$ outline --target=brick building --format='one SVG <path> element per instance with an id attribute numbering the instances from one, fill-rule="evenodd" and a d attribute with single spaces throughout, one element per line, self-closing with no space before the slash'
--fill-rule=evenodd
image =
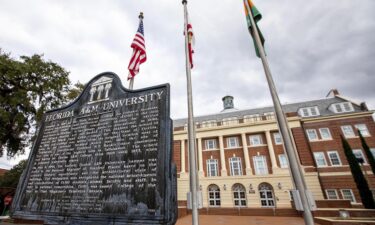
<path id="1" fill-rule="evenodd" d="M 247 208 L 292 208 L 289 190 L 294 189 L 288 168 L 288 162 L 283 149 L 282 140 L 279 133 L 272 107 L 244 110 L 238 110 L 234 108 L 233 97 L 227 96 L 223 98 L 224 110 L 216 114 L 195 117 L 196 126 L 197 162 L 200 186 L 203 196 L 203 207 L 207 209 L 230 208 L 242 207 Z M 367 143 L 370 147 L 373 155 L 375 155 L 375 124 L 372 116 L 373 112 L 367 109 L 365 103 L 359 104 L 341 96 L 335 89 L 332 97 L 323 99 L 292 104 L 283 105 L 290 126 L 308 187 L 316 200 L 332 200 L 345 199 L 350 201 L 354 207 L 361 207 L 361 201 L 341 144 L 340 135 L 344 136 L 349 142 L 357 158 L 363 158 L 365 162 L 361 168 L 366 172 L 370 188 L 375 191 L 375 180 L 358 136 L 358 129 L 362 131 Z M 174 160 L 177 164 L 178 178 L 178 199 L 181 206 L 186 204 L 186 194 L 189 190 L 189 179 L 187 133 L 186 119 L 174 120 Z"/>

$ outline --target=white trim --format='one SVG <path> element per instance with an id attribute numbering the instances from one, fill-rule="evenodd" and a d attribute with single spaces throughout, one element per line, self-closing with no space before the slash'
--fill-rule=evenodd
<path id="1" fill-rule="evenodd" d="M 205 142 L 205 150 L 210 150 L 217 149 L 217 144 L 216 139 L 208 139 L 204 140 Z M 211 142 L 212 141 L 213 146 L 211 149 L 209 142 Z"/>
<path id="2" fill-rule="evenodd" d="M 365 137 L 371 136 L 369 131 L 366 125 L 367 124 L 355 124 L 354 126 L 357 130 L 361 132 L 362 136 Z M 361 126 L 362 128 L 362 129 L 360 128 Z"/>
<path id="3" fill-rule="evenodd" d="M 332 140 L 332 136 L 328 127 L 323 127 L 325 128 L 319 128 L 319 130 L 320 136 L 322 140 Z M 322 130 L 326 130 L 328 135 L 330 136 L 328 137 L 323 137 L 323 133 Z"/>
<path id="4" fill-rule="evenodd" d="M 363 153 L 362 149 L 352 149 L 353 154 L 356 156 L 355 153 L 356 152 L 360 153 L 362 158 L 363 158 L 364 163 L 362 164 L 367 164 L 367 160 Z"/>
<path id="5" fill-rule="evenodd" d="M 325 189 L 325 192 L 328 200 L 329 199 L 335 200 L 339 199 L 338 193 L 336 189 Z M 329 196 L 328 191 L 334 191 L 336 198 L 330 198 L 330 194 Z"/>
<path id="6" fill-rule="evenodd" d="M 259 134 L 255 135 L 251 135 L 249 136 L 249 140 L 250 146 L 262 146 L 263 144 L 262 136 Z M 260 143 L 256 144 L 256 142 L 254 145 L 255 140 L 256 141 Z"/>
<path id="7" fill-rule="evenodd" d="M 242 168 L 241 158 L 239 157 L 233 157 L 229 158 L 230 171 L 230 175 L 233 176 L 241 176 L 243 175 Z M 235 168 L 234 169 L 236 163 L 238 168 L 238 174 L 234 174 Z"/>
<path id="8" fill-rule="evenodd" d="M 317 167 L 326 167 L 327 165 L 327 163 L 324 152 L 313 152 L 314 157 Z M 324 165 L 319 165 L 317 158 L 318 155 L 322 155 L 323 156 L 322 158 L 324 162 Z"/>
<path id="9" fill-rule="evenodd" d="M 343 192 L 344 191 L 349 191 L 352 197 L 353 201 L 350 202 L 355 203 L 356 203 L 356 200 L 354 195 L 352 189 L 340 189 L 341 194 L 343 199 L 347 200 L 351 200 L 347 198 L 345 198 L 345 196 Z"/>
<path id="10" fill-rule="evenodd" d="M 341 128 L 342 132 L 346 139 L 347 138 L 351 138 L 356 137 L 353 129 L 351 125 L 342 125 Z M 345 130 L 345 128 L 348 128 L 348 130 Z M 347 131 L 351 132 L 349 133 L 345 132 Z"/>
<path id="11" fill-rule="evenodd" d="M 278 132 L 277 132 L 273 133 L 273 134 L 275 145 L 281 145 L 282 143 L 282 138 L 280 133 Z M 280 141 L 277 141 L 278 138 L 279 138 Z M 278 136 L 277 138 L 276 136 L 278 135 Z"/>
<path id="12" fill-rule="evenodd" d="M 227 148 L 239 148 L 240 146 L 239 147 L 238 137 L 233 136 L 231 137 L 226 137 L 227 144 Z M 235 144 L 234 146 L 230 146 L 230 139 L 231 139 L 235 140 Z"/>
<path id="13" fill-rule="evenodd" d="M 214 177 L 218 176 L 218 160 L 216 159 L 207 159 L 206 161 L 207 173 L 207 177 Z M 211 163 L 214 167 L 214 171 L 211 171 Z M 211 172 L 214 172 L 215 175 L 211 175 Z"/>
<path id="14" fill-rule="evenodd" d="M 318 141 L 319 139 L 317 134 L 316 129 L 306 129 L 306 133 L 308 137 L 309 141 Z M 310 133 L 310 131 L 314 133 L 316 138 L 313 138 L 311 137 L 309 131 Z"/>
<path id="15" fill-rule="evenodd" d="M 337 151 L 327 151 L 327 153 L 331 166 L 335 167 L 336 166 L 342 166 L 342 163 L 339 155 Z M 339 162 L 339 165 L 333 165 L 332 160 L 330 153 L 335 153 Z"/>

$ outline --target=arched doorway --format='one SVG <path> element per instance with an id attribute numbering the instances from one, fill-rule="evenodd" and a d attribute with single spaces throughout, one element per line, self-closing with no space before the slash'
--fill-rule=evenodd
<path id="1" fill-rule="evenodd" d="M 219 207 L 221 204 L 220 189 L 217 185 L 213 184 L 212 184 L 208 186 L 208 198 L 209 206 L 212 207 Z"/>
<path id="2" fill-rule="evenodd" d="M 274 198 L 273 189 L 271 185 L 267 183 L 261 183 L 259 186 L 259 192 L 261 204 L 261 207 L 275 207 L 275 202 Z"/>
<path id="3" fill-rule="evenodd" d="M 247 203 L 246 198 L 246 192 L 245 187 L 241 184 L 237 184 L 239 183 L 235 184 L 232 187 L 233 198 L 234 204 L 237 207 L 246 207 Z"/>

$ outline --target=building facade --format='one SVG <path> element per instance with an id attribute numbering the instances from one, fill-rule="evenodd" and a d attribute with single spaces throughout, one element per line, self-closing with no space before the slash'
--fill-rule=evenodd
<path id="1" fill-rule="evenodd" d="M 232 96 L 223 97 L 224 110 L 216 114 L 195 117 L 196 127 L 197 161 L 200 189 L 202 191 L 204 208 L 234 208 L 238 207 L 253 208 L 292 208 L 290 190 L 294 189 L 288 166 L 288 160 L 284 152 L 283 145 L 272 107 L 244 110 L 235 110 Z M 350 201 L 353 206 L 361 207 L 361 200 L 343 150 L 340 135 L 347 139 L 351 146 L 356 157 L 362 158 L 364 162 L 362 167 L 371 189 L 375 190 L 375 179 L 368 163 L 368 159 L 362 147 L 358 134 L 360 130 L 375 157 L 375 124 L 372 116 L 373 111 L 368 110 L 365 103 L 358 104 L 342 96 L 335 90 L 330 98 L 285 105 L 283 106 L 293 137 L 308 188 L 316 200 L 332 200 L 345 199 Z M 180 205 L 185 205 L 189 188 L 189 177 L 188 148 L 186 119 L 174 120 L 174 160 L 177 166 L 178 178 L 178 199 Z"/>

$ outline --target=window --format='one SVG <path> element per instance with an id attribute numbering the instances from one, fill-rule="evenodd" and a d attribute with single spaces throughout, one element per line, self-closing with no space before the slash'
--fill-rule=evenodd
<path id="1" fill-rule="evenodd" d="M 274 112 L 268 112 L 263 114 L 266 118 L 266 120 L 274 120 L 275 119 L 275 115 Z"/>
<path id="2" fill-rule="evenodd" d="M 327 153 L 330 160 L 331 166 L 341 166 L 341 161 L 339 155 L 337 151 L 328 151 Z"/>
<path id="3" fill-rule="evenodd" d="M 349 102 L 345 102 L 341 103 L 337 103 L 333 104 L 328 108 L 335 113 L 339 113 L 350 112 L 354 111 L 354 109 L 351 103 Z"/>
<path id="4" fill-rule="evenodd" d="M 255 170 L 255 174 L 258 175 L 264 175 L 268 174 L 268 170 L 267 166 L 266 157 L 264 156 L 254 156 L 253 158 Z"/>
<path id="5" fill-rule="evenodd" d="M 300 108 L 298 111 L 299 115 L 303 117 L 309 117 L 316 116 L 320 115 L 319 110 L 317 106 L 313 106 L 315 107 L 310 107 Z"/>
<path id="6" fill-rule="evenodd" d="M 327 200 L 328 199 L 338 199 L 338 197 L 336 189 L 326 189 Z"/>
<path id="7" fill-rule="evenodd" d="M 279 157 L 280 167 L 283 168 L 288 168 L 288 162 L 287 158 L 285 154 L 279 154 L 278 157 Z"/>
<path id="8" fill-rule="evenodd" d="M 233 195 L 234 205 L 240 207 L 246 206 L 246 194 L 244 186 L 240 184 L 236 184 L 232 186 Z"/>
<path id="9" fill-rule="evenodd" d="M 261 116 L 260 118 L 259 114 L 256 114 L 252 115 L 245 115 L 244 118 L 244 122 L 254 122 L 259 121 L 261 120 Z"/>
<path id="10" fill-rule="evenodd" d="M 356 202 L 355 198 L 351 189 L 341 189 L 341 194 L 342 192 L 343 199 L 348 200 L 350 200 L 352 202 Z"/>
<path id="11" fill-rule="evenodd" d="M 230 148 L 235 148 L 239 147 L 238 141 L 237 137 L 228 137 L 227 140 L 227 147 Z"/>
<path id="12" fill-rule="evenodd" d="M 214 127 L 218 125 L 217 124 L 216 120 L 212 120 L 208 121 L 204 121 L 201 123 L 201 127 L 203 128 L 207 127 L 206 128 L 210 127 Z"/>
<path id="13" fill-rule="evenodd" d="M 321 139 L 326 140 L 332 139 L 329 128 L 320 128 L 319 130 L 321 138 Z"/>
<path id="14" fill-rule="evenodd" d="M 362 136 L 370 136 L 370 134 L 368 130 L 366 125 L 364 124 L 356 124 L 355 127 L 357 129 L 361 132 Z"/>
<path id="15" fill-rule="evenodd" d="M 230 165 L 231 175 L 233 176 L 237 176 L 242 175 L 241 159 L 238 157 L 233 157 L 231 158 L 230 159 Z"/>
<path id="16" fill-rule="evenodd" d="M 207 176 L 210 177 L 214 176 L 218 176 L 218 160 L 216 159 L 209 159 L 206 161 L 207 167 Z"/>
<path id="17" fill-rule="evenodd" d="M 327 166 L 326 160 L 323 152 L 314 152 L 314 156 L 317 166 L 318 167 L 322 167 Z"/>
<path id="18" fill-rule="evenodd" d="M 374 159 L 375 159 L 375 148 L 371 148 L 370 151 L 371 152 Z"/>
<path id="19" fill-rule="evenodd" d="M 263 183 L 259 185 L 259 191 L 261 203 L 262 208 L 263 207 L 274 207 L 275 205 L 272 188 L 271 184 Z"/>
<path id="20" fill-rule="evenodd" d="M 344 125 L 346 126 L 341 126 L 341 129 L 343 133 L 346 138 L 355 137 L 355 135 L 351 125 Z"/>
<path id="21" fill-rule="evenodd" d="M 230 118 L 226 118 L 222 120 L 222 124 L 225 125 L 231 125 L 238 124 L 238 120 L 237 117 L 232 117 Z"/>
<path id="22" fill-rule="evenodd" d="M 361 149 L 353 149 L 353 151 L 352 149 L 353 153 L 357 159 L 359 163 L 361 161 L 365 164 L 367 163 L 365 158 Z"/>
<path id="23" fill-rule="evenodd" d="M 312 141 L 318 140 L 318 137 L 315 129 L 308 129 L 306 130 L 309 140 Z"/>
<path id="24" fill-rule="evenodd" d="M 274 138 L 275 144 L 282 144 L 282 140 L 281 136 L 279 132 L 273 134 Z"/>
<path id="25" fill-rule="evenodd" d="M 209 206 L 219 206 L 221 205 L 220 194 L 220 190 L 218 186 L 216 185 L 210 185 L 208 188 L 209 202 Z"/>
<path id="26" fill-rule="evenodd" d="M 250 146 L 258 146 L 263 144 L 261 135 L 250 135 L 249 138 L 250 142 Z"/>
<path id="27" fill-rule="evenodd" d="M 216 139 L 209 139 L 205 140 L 205 148 L 206 150 L 213 149 L 217 149 L 216 143 Z"/>

